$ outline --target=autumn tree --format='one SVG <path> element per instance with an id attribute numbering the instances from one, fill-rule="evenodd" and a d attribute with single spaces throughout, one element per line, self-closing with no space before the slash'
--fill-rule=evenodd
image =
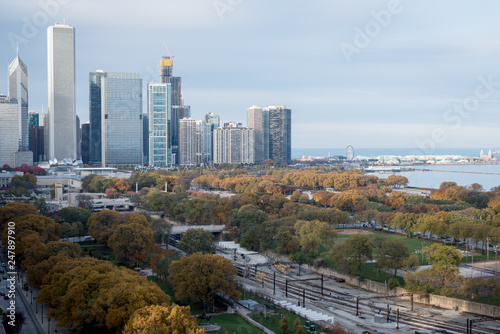
<path id="1" fill-rule="evenodd" d="M 8 202 L 4 206 L 0 208 L 0 229 L 3 230 L 5 224 L 11 221 L 16 217 L 18 217 L 30 214 L 35 214 L 33 215 L 39 214 L 37 210 L 33 205 L 25 203 L 13 202 Z"/>
<path id="2" fill-rule="evenodd" d="M 406 267 L 407 263 L 406 261 L 410 255 L 408 248 L 405 243 L 401 240 L 390 240 L 386 239 L 381 245 L 378 251 L 375 256 L 378 266 L 382 270 L 393 269 L 395 279 L 397 276 L 397 271 Z"/>
<path id="3" fill-rule="evenodd" d="M 209 231 L 200 228 L 198 229 L 189 229 L 184 233 L 182 235 L 180 241 L 177 246 L 184 251 L 189 255 L 199 252 L 203 254 L 210 254 L 214 252 L 213 239 L 213 234 Z"/>
<path id="4" fill-rule="evenodd" d="M 66 207 L 61 210 L 59 214 L 63 222 L 73 223 L 75 222 L 79 222 L 86 226 L 88 219 L 91 217 L 92 213 L 89 209 L 84 208 L 80 207 Z"/>
<path id="5" fill-rule="evenodd" d="M 113 233 L 120 220 L 120 215 L 118 212 L 109 210 L 103 210 L 91 216 L 88 220 L 88 226 L 89 234 L 100 243 L 106 243 Z"/>
<path id="6" fill-rule="evenodd" d="M 283 332 L 281 333 L 286 333 L 288 331 L 289 327 L 289 320 L 288 316 L 285 315 L 281 320 L 280 323 L 280 330 Z"/>
<path id="7" fill-rule="evenodd" d="M 139 260 L 143 260 L 141 255 L 141 251 L 147 248 L 154 243 L 154 234 L 151 228 L 142 225 L 138 223 L 132 223 L 130 224 L 124 224 L 117 226 L 113 234 L 109 239 L 108 244 L 113 249 L 113 253 L 116 259 L 129 259 L 137 266 Z"/>
<path id="8" fill-rule="evenodd" d="M 230 261 L 220 256 L 214 255 L 204 255 L 200 253 L 196 253 L 189 256 L 182 257 L 181 259 L 170 264 L 168 280 L 174 285 L 175 297 L 179 300 L 189 298 L 193 301 L 198 301 L 205 309 L 207 304 L 211 302 L 218 293 L 223 295 L 227 298 L 239 298 L 240 293 L 236 288 L 235 277 L 237 270 Z"/>
<path id="9" fill-rule="evenodd" d="M 153 305 L 144 307 L 135 311 L 130 318 L 124 328 L 123 334 L 154 334 L 175 333 L 198 334 L 203 334 L 206 332 L 201 328 L 199 328 L 196 321 L 191 315 L 189 307 L 183 307 L 174 304 L 170 306 L 163 306 Z"/>

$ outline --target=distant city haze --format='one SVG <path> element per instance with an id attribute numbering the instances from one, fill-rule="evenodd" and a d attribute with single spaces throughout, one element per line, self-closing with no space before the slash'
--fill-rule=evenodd
<path id="1" fill-rule="evenodd" d="M 158 60 L 169 55 L 162 40 L 174 55 L 174 73 L 182 78 L 183 99 L 191 106 L 191 117 L 199 121 L 208 112 L 215 112 L 222 121 L 246 122 L 246 109 L 254 105 L 262 106 L 285 105 L 292 110 L 292 148 L 369 147 L 439 149 L 445 147 L 480 148 L 498 150 L 500 141 L 499 125 L 500 78 L 499 1 L 488 0 L 477 3 L 463 0 L 421 1 L 302 1 L 221 1 L 226 7 L 215 6 L 219 1 L 196 0 L 184 1 L 110 1 L 25 0 L 5 3 L 0 14 L 1 43 L 0 54 L 0 78 L 7 78 L 7 66 L 16 56 L 16 48 L 29 69 L 29 105 L 32 110 L 47 112 L 47 27 L 57 22 L 75 27 L 75 78 L 76 112 L 82 124 L 89 121 L 89 73 L 101 69 L 105 71 L 139 73 L 143 83 L 143 112 L 147 111 L 147 84 L 160 81 Z M 0 93 L 8 94 L 7 80 L 0 80 Z"/>

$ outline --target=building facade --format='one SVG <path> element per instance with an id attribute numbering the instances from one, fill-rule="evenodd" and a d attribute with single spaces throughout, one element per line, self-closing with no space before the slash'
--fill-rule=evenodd
<path id="1" fill-rule="evenodd" d="M 89 164 L 90 156 L 90 123 L 86 123 L 82 124 L 81 131 L 81 158 L 83 163 L 85 164 Z"/>
<path id="2" fill-rule="evenodd" d="M 191 118 L 184 118 L 179 121 L 179 165 L 197 165 L 196 154 L 197 145 L 196 140 L 196 121 Z"/>
<path id="3" fill-rule="evenodd" d="M 102 144 L 101 138 L 102 134 L 101 121 L 102 116 L 101 107 L 102 109 L 101 98 L 102 93 L 101 90 L 102 78 L 108 74 L 98 69 L 96 72 L 89 72 L 89 119 L 90 123 L 89 128 L 89 163 L 93 165 L 100 165 L 101 161 L 102 151 L 101 152 Z"/>
<path id="4" fill-rule="evenodd" d="M 149 166 L 165 166 L 172 163 L 171 120 L 171 84 L 167 83 L 149 83 L 148 88 L 148 121 L 149 137 L 148 135 Z"/>
<path id="5" fill-rule="evenodd" d="M 11 167 L 15 167 L 15 160 L 14 153 L 19 150 L 19 119 L 20 117 L 18 105 L 5 100 L 0 102 L 0 167 L 6 164 Z"/>
<path id="6" fill-rule="evenodd" d="M 270 106 L 262 110 L 269 113 L 269 159 L 272 159 L 274 163 L 291 163 L 291 110 L 286 108 L 285 106 Z"/>
<path id="7" fill-rule="evenodd" d="M 44 159 L 44 127 L 42 126 L 36 126 L 30 130 L 30 149 L 33 153 L 33 162 L 37 162 L 45 160 Z"/>
<path id="8" fill-rule="evenodd" d="M 253 129 L 243 128 L 237 123 L 227 123 L 223 126 L 213 130 L 213 148 L 214 162 L 215 164 L 226 163 L 251 164 L 255 163 L 255 133 Z"/>
<path id="9" fill-rule="evenodd" d="M 48 37 L 47 41 L 48 57 L 48 100 L 49 126 L 49 158 L 61 160 L 67 158 L 72 159 L 76 159 L 76 122 L 75 99 L 75 29 L 67 25 L 58 24 L 48 27 L 47 33 Z"/>
<path id="10" fill-rule="evenodd" d="M 265 110 L 255 105 L 247 109 L 247 127 L 255 130 L 255 158 L 256 162 L 260 162 L 264 160 L 269 159 L 269 144 L 270 146 L 269 131 L 270 128 L 269 123 L 269 112 L 266 108 Z"/>
<path id="11" fill-rule="evenodd" d="M 205 120 L 196 121 L 196 146 L 195 150 L 196 154 L 196 165 L 206 165 L 212 163 L 212 129 L 211 124 L 208 124 Z"/>
<path id="12" fill-rule="evenodd" d="M 143 145 L 142 141 L 143 137 L 142 102 L 142 80 L 137 73 L 125 73 L 109 72 L 101 78 L 101 125 L 102 131 L 101 138 L 102 166 L 133 165 L 143 165 L 143 155 L 142 151 Z"/>
<path id="13" fill-rule="evenodd" d="M 17 106 L 19 115 L 17 127 L 18 149 L 22 151 L 29 149 L 29 139 L 28 116 L 28 71 L 26 66 L 17 54 L 16 58 L 8 65 L 8 81 L 9 99 L 11 103 L 15 103 Z"/>

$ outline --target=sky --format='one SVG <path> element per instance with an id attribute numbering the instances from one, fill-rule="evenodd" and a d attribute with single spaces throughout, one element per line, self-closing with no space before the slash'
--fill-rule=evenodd
<path id="1" fill-rule="evenodd" d="M 457 0 L 387 0 L 314 1 L 240 0 L 85 0 L 35 0 L 3 1 L 0 16 L 0 76 L 0 93 L 7 94 L 7 64 L 15 58 L 17 48 L 29 71 L 29 109 L 40 111 L 47 108 L 47 26 L 64 21 L 76 29 L 76 98 L 77 114 L 83 123 L 88 121 L 88 73 L 99 69 L 110 72 L 136 72 L 141 74 L 145 90 L 148 82 L 159 81 L 159 59 L 167 54 L 163 40 L 174 55 L 174 75 L 182 77 L 184 102 L 191 107 L 193 119 L 201 119 L 208 111 L 220 115 L 222 122 L 237 121 L 246 124 L 246 109 L 251 106 L 285 105 L 292 110 L 292 148 L 340 148 L 349 145 L 366 148 L 418 148 L 427 155 L 437 148 L 477 147 L 496 150 L 500 149 L 500 38 L 500 2 L 493 0 L 477 2 Z"/>

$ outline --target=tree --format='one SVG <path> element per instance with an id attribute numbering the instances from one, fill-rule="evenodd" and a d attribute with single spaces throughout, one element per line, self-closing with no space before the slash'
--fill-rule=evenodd
<path id="1" fill-rule="evenodd" d="M 424 247 L 424 252 L 429 262 L 432 266 L 434 268 L 449 270 L 457 272 L 459 267 L 461 263 L 462 255 L 457 249 L 451 246 L 447 246 L 439 244 L 434 243 L 429 247 Z"/>
<path id="2" fill-rule="evenodd" d="M 201 328 L 199 328 L 196 321 L 191 315 L 189 307 L 182 307 L 174 304 L 168 307 L 155 305 L 147 306 L 137 310 L 132 314 L 123 331 L 123 334 L 152 334 L 175 333 L 198 334 L 203 334 L 206 332 Z"/>
<path id="3" fill-rule="evenodd" d="M 165 281 L 167 279 L 168 275 L 168 271 L 171 263 L 180 259 L 179 254 L 178 256 L 177 252 L 171 251 L 170 253 L 165 256 L 161 257 L 157 264 L 155 265 L 153 270 L 155 271 L 158 276 L 159 277 Z"/>
<path id="4" fill-rule="evenodd" d="M 4 205 L 4 207 L 0 208 L 0 229 L 3 230 L 5 224 L 11 221 L 16 217 L 32 214 L 38 214 L 37 209 L 33 205 L 25 203 L 13 202 L 9 202 Z"/>
<path id="5" fill-rule="evenodd" d="M 281 320 L 280 323 L 280 330 L 283 332 L 281 333 L 286 333 L 288 331 L 289 327 L 289 321 L 288 316 L 285 315 Z"/>
<path id="6" fill-rule="evenodd" d="M 199 301 L 204 308 L 214 299 L 216 294 L 221 294 L 228 298 L 239 298 L 240 293 L 236 288 L 235 275 L 237 274 L 237 270 L 230 261 L 220 256 L 214 255 L 204 255 L 200 253 L 196 253 L 189 256 L 182 257 L 179 261 L 171 262 L 169 270 L 169 280 L 174 286 L 175 297 L 179 300 L 189 298 L 193 301 Z"/>
<path id="7" fill-rule="evenodd" d="M 154 234 L 151 228 L 145 228 L 143 225 L 136 223 L 124 224 L 117 226 L 113 234 L 109 239 L 109 245 L 113 250 L 114 255 L 116 259 L 130 259 L 137 267 L 139 260 L 142 260 L 141 251 L 147 248 L 154 243 Z"/>
<path id="8" fill-rule="evenodd" d="M 339 262 L 340 262 L 342 268 L 352 275 L 358 275 L 361 273 L 362 267 L 366 261 L 372 259 L 372 246 L 367 235 L 353 235 L 344 242 L 336 247 L 331 249 L 330 253 L 330 257 Z"/>
<path id="9" fill-rule="evenodd" d="M 184 233 L 182 235 L 177 247 L 185 251 L 189 255 L 199 252 L 203 254 L 210 254 L 214 252 L 213 239 L 213 234 L 210 232 L 200 228 L 198 229 L 189 229 Z"/>
<path id="10" fill-rule="evenodd" d="M 150 224 L 151 222 L 151 227 L 154 233 L 155 238 L 156 242 L 160 243 L 162 245 L 168 245 L 168 240 L 170 236 L 172 226 L 166 219 L 156 218 L 152 218 Z"/>
<path id="11" fill-rule="evenodd" d="M 333 228 L 328 227 L 327 223 L 315 220 L 313 221 L 300 221 L 295 224 L 296 234 L 299 239 L 300 245 L 303 250 L 320 250 L 321 246 L 329 246 L 331 247 L 334 243 L 335 238 L 337 234 Z"/>
<path id="12" fill-rule="evenodd" d="M 300 321 L 298 317 L 297 317 L 294 322 L 293 327 L 294 332 L 297 333 L 298 329 L 302 327 L 300 323 Z"/>
<path id="13" fill-rule="evenodd" d="M 91 216 L 92 214 L 90 210 L 86 208 L 80 207 L 65 207 L 67 208 L 63 208 L 60 212 L 60 216 L 63 221 L 66 222 L 70 223 L 79 222 L 85 225 L 86 225 L 88 220 Z"/>
<path id="14" fill-rule="evenodd" d="M 406 259 L 410 256 L 408 248 L 405 243 L 401 240 L 385 240 L 382 244 L 376 256 L 376 258 L 378 265 L 381 270 L 390 269 L 394 269 L 394 277 L 397 278 L 397 271 L 400 269 L 405 268 L 407 264 Z"/>
<path id="15" fill-rule="evenodd" d="M 109 210 L 103 210 L 91 216 L 88 220 L 88 226 L 89 234 L 100 243 L 107 243 L 109 238 L 113 234 L 114 230 L 120 221 L 120 215 L 118 212 Z"/>
<path id="16" fill-rule="evenodd" d="M 49 209 L 46 203 L 45 198 L 41 197 L 43 198 L 40 198 L 33 204 L 36 209 L 37 209 L 38 213 L 44 216 L 48 216 L 49 214 Z"/>

